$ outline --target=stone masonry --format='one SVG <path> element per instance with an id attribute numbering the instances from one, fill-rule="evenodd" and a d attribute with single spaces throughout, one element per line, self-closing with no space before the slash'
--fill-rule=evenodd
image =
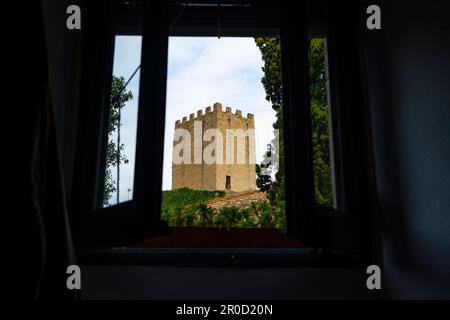
<path id="1" fill-rule="evenodd" d="M 198 190 L 221 190 L 233 192 L 239 192 L 256 190 L 255 155 L 254 140 L 255 142 L 254 130 L 254 115 L 249 113 L 244 118 L 241 111 L 237 109 L 234 114 L 229 106 L 223 112 L 221 103 L 215 103 L 212 109 L 208 106 L 203 114 L 203 110 L 198 110 L 196 116 L 194 113 L 190 114 L 189 119 L 185 116 L 181 121 L 177 120 L 175 124 L 175 129 L 185 129 L 189 131 L 191 139 L 191 162 L 179 164 L 172 163 L 172 189 L 187 187 Z M 201 154 L 211 144 L 215 141 L 215 136 L 209 140 L 202 137 L 207 129 L 219 129 L 223 137 L 223 163 L 217 162 L 210 164 L 205 163 L 204 159 L 199 159 L 199 147 L 195 152 L 194 147 L 195 131 L 194 127 L 201 122 Z M 241 148 L 238 148 L 239 139 L 235 138 L 231 139 L 227 135 L 227 129 L 243 129 L 246 133 L 250 132 L 249 136 L 246 136 Z M 230 155 L 234 157 L 233 162 L 226 161 Z M 215 156 L 220 156 L 220 153 L 215 151 L 210 152 Z M 238 162 L 239 157 L 245 157 L 245 162 Z M 233 148 L 226 146 L 233 140 Z M 181 141 L 174 141 L 174 147 Z M 233 152 L 233 154 L 227 154 L 227 149 Z M 249 131 L 246 129 L 253 129 Z"/>

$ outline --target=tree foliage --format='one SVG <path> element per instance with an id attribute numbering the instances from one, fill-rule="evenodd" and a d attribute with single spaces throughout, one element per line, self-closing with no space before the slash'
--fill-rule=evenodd
<path id="1" fill-rule="evenodd" d="M 132 100 L 133 96 L 131 91 L 126 92 L 124 86 L 126 80 L 122 77 L 117 77 L 113 75 L 112 78 L 110 105 L 108 128 L 108 142 L 106 148 L 106 166 L 104 184 L 103 202 L 105 206 L 109 205 L 109 202 L 114 192 L 117 192 L 116 181 L 113 176 L 112 168 L 123 163 L 128 163 L 128 159 L 124 154 L 124 145 L 122 142 L 119 147 L 113 138 L 118 128 L 122 125 L 120 117 L 119 110 L 123 109 L 128 101 Z"/>
<path id="2" fill-rule="evenodd" d="M 276 228 L 281 228 L 284 221 L 284 207 L 280 206 L 272 206 L 269 202 L 251 203 L 247 208 L 225 207 L 219 210 L 214 209 L 206 205 L 207 201 L 216 197 L 221 197 L 225 195 L 224 191 L 193 190 L 189 188 L 179 188 L 181 189 L 163 191 L 162 200 L 162 220 L 165 220 L 170 226 L 185 227 L 191 227 L 195 226 L 202 227 L 234 228 L 253 227 Z"/>
<path id="3" fill-rule="evenodd" d="M 283 123 L 281 67 L 281 46 L 279 38 L 256 38 L 255 41 L 261 53 L 264 64 L 262 70 L 264 74 L 261 80 L 266 93 L 266 100 L 270 102 L 276 113 L 276 120 L 273 124 L 273 129 L 278 130 L 279 137 L 278 160 L 278 170 L 275 176 L 275 180 L 271 181 L 270 185 L 266 185 L 265 188 L 271 202 L 274 205 L 276 201 L 284 201 L 285 197 L 284 161 L 284 138 Z M 270 157 L 270 152 L 273 152 L 273 148 L 274 142 L 264 154 L 265 158 Z M 268 179 L 262 177 L 259 171 L 257 174 L 257 179 Z"/>
<path id="4" fill-rule="evenodd" d="M 329 135 L 330 131 L 329 124 L 329 109 L 327 95 L 327 82 L 325 66 L 325 44 L 323 39 L 312 39 L 309 48 L 309 69 L 312 130 L 313 161 L 314 171 L 315 198 L 318 203 L 329 206 L 333 206 L 333 199 L 330 164 L 330 152 Z"/>
<path id="5" fill-rule="evenodd" d="M 311 105 L 312 131 L 313 158 L 314 172 L 315 198 L 317 202 L 331 207 L 333 203 L 330 164 L 329 139 L 328 107 L 327 96 L 327 82 L 325 68 L 325 44 L 323 39 L 311 39 L 308 55 L 309 57 L 309 70 Z M 260 184 L 264 189 L 268 190 L 269 199 L 274 202 L 279 201 L 284 201 L 285 197 L 284 186 L 284 148 L 282 100 L 281 59 L 281 47 L 279 38 L 256 38 L 255 41 L 260 51 L 264 65 L 262 69 L 264 74 L 261 80 L 266 93 L 266 100 L 272 104 L 272 108 L 276 111 L 276 120 L 272 127 L 279 130 L 279 168 L 278 172 L 275 176 L 275 181 L 267 181 L 267 178 L 261 178 L 261 168 L 257 166 L 257 180 L 265 182 Z"/>

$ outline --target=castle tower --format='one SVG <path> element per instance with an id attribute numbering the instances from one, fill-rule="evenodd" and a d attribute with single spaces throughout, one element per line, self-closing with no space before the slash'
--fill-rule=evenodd
<path id="1" fill-rule="evenodd" d="M 239 109 L 234 114 L 229 106 L 223 112 L 221 103 L 215 103 L 212 109 L 208 106 L 203 114 L 203 110 L 198 110 L 196 116 L 193 112 L 188 118 L 184 117 L 181 121 L 177 120 L 175 124 L 175 131 L 172 168 L 172 189 L 186 187 L 199 190 L 221 190 L 239 192 L 243 191 L 256 190 L 254 115 L 249 113 L 245 118 Z M 182 164 L 179 159 L 183 158 Z"/>

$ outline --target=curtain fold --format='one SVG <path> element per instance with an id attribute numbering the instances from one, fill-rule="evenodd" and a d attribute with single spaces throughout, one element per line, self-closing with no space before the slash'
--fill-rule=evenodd
<path id="1" fill-rule="evenodd" d="M 15 75 L 13 93 L 17 107 L 13 108 L 17 120 L 13 135 L 13 144 L 19 149 L 14 151 L 14 157 L 18 161 L 12 165 L 17 167 L 12 185 L 19 196 L 14 206 L 15 211 L 20 214 L 17 223 L 17 235 L 24 241 L 23 255 L 26 261 L 27 271 L 23 277 L 24 284 L 29 290 L 22 289 L 22 294 L 34 299 L 72 299 L 77 298 L 78 292 L 66 288 L 67 270 L 68 265 L 76 264 L 66 203 L 59 151 L 57 144 L 53 106 L 51 102 L 45 36 L 41 1 L 21 7 L 17 6 L 13 9 L 21 18 L 19 24 L 19 35 L 14 39 L 13 44 L 16 54 Z M 22 237 L 21 229 L 24 224 L 30 225 L 31 230 Z"/>

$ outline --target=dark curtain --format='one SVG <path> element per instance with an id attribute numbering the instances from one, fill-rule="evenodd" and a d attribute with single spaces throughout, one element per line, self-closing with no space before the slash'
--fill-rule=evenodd
<path id="1" fill-rule="evenodd" d="M 56 138 L 54 112 L 51 101 L 47 64 L 46 43 L 41 2 L 34 3 L 15 7 L 14 11 L 18 18 L 19 37 L 15 36 L 13 43 L 16 63 L 14 72 L 15 78 L 13 92 L 16 104 L 15 113 L 18 120 L 15 124 L 13 144 L 19 147 L 14 151 L 15 167 L 13 185 L 18 191 L 19 197 L 14 205 L 14 212 L 20 213 L 16 235 L 26 247 L 19 251 L 26 264 L 26 273 L 21 275 L 24 288 L 19 288 L 22 295 L 35 299 L 55 298 L 60 299 L 72 299 L 77 297 L 77 293 L 66 288 L 66 270 L 69 265 L 76 264 L 72 243 L 59 153 Z M 30 225 L 31 229 L 25 233 L 21 232 L 23 225 Z"/>

